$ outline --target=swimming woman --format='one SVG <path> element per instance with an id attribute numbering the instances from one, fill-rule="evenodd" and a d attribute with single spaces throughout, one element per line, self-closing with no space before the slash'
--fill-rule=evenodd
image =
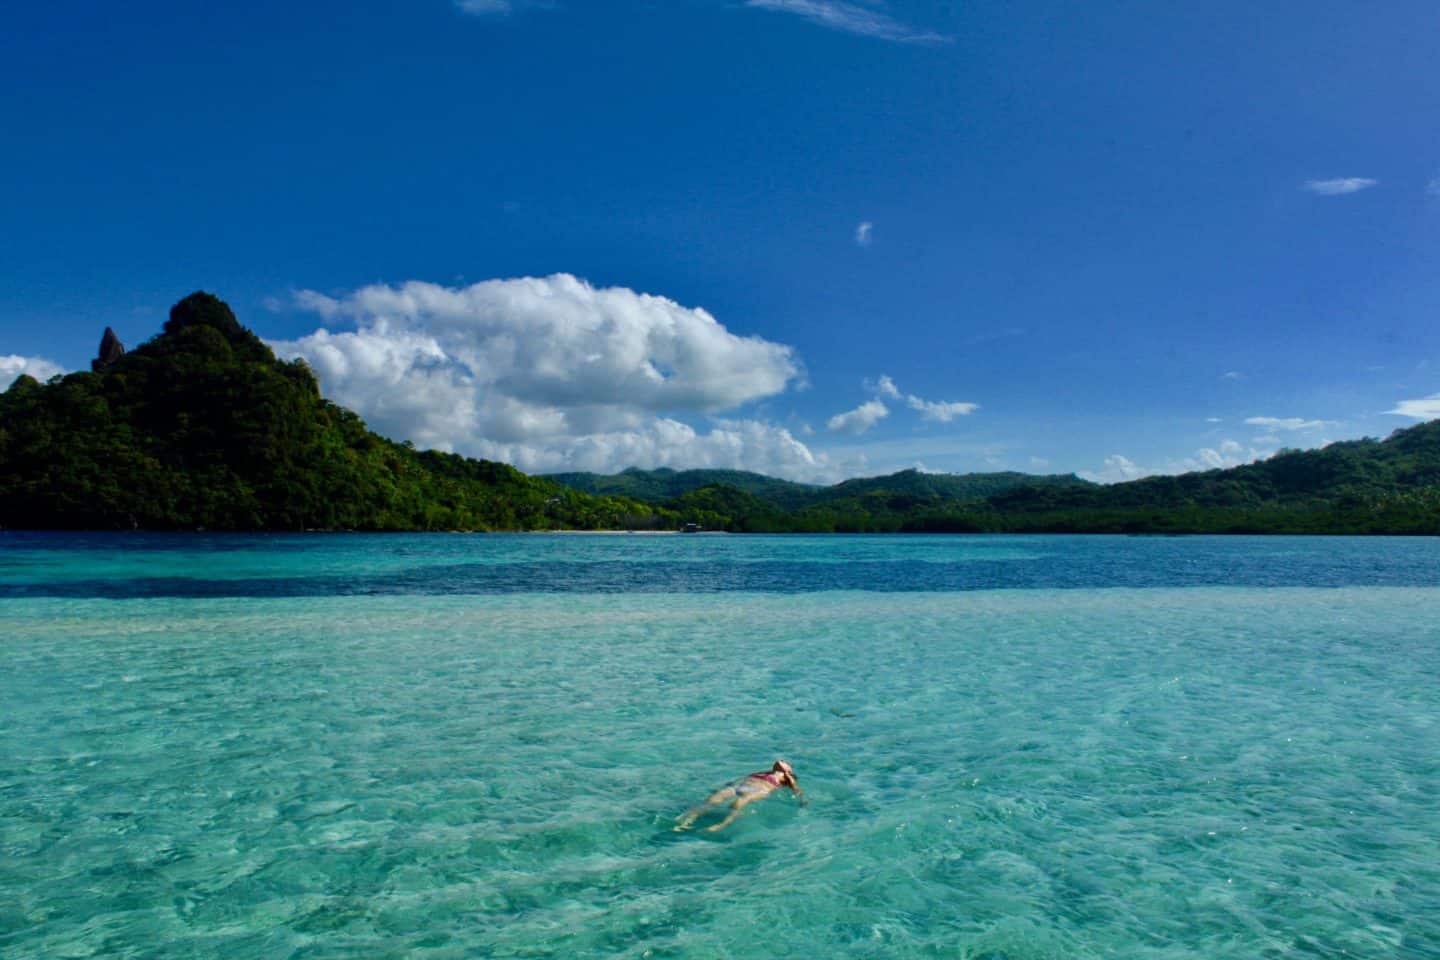
<path id="1" fill-rule="evenodd" d="M 722 821 L 706 828 L 707 832 L 715 832 L 732 823 L 749 804 L 766 797 L 781 787 L 789 788 L 798 797 L 803 795 L 791 766 L 786 761 L 777 759 L 769 771 L 751 773 L 714 793 L 703 802 L 686 813 L 674 829 L 679 832 L 689 829 L 697 819 L 709 811 L 728 803 L 731 810 Z"/>

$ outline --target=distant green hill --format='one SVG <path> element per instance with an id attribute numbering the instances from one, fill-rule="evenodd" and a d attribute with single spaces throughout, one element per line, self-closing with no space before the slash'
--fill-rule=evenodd
<path id="1" fill-rule="evenodd" d="M 956 474 L 928 473 L 912 469 L 885 476 L 850 479 L 822 490 L 810 503 L 826 503 L 883 493 L 888 495 L 948 501 L 965 501 L 980 500 L 1019 487 L 1093 487 L 1097 486 L 1074 475 L 1033 475 L 1015 472 Z"/>
<path id="2" fill-rule="evenodd" d="M 1230 469 L 1151 478 L 1106 487 L 1068 475 L 1034 476 L 1014 472 L 958 475 L 905 471 L 887 476 L 849 480 L 829 487 L 807 487 L 752 474 L 734 474 L 741 482 L 716 481 L 723 471 L 628 471 L 615 477 L 584 476 L 582 489 L 624 492 L 677 513 L 685 522 L 740 532 L 882 532 L 1379 533 L 1440 534 L 1440 425 L 1439 421 L 1398 431 L 1385 441 L 1370 439 L 1333 444 L 1319 451 L 1288 451 L 1266 461 Z"/>
<path id="3" fill-rule="evenodd" d="M 372 433 L 355 414 L 321 398 L 315 378 L 303 363 L 283 363 L 215 297 L 199 292 L 175 305 L 162 333 L 128 354 L 108 330 L 93 372 L 73 373 L 42 385 L 23 375 L 0 397 L 0 526 L 21 528 L 275 530 L 328 529 L 391 530 L 610 528 L 675 524 L 674 516 L 631 500 L 588 496 L 499 464 L 433 452 L 422 453 Z"/>
<path id="4" fill-rule="evenodd" d="M 907 529 L 921 518 L 938 512 L 953 516 L 963 505 L 980 506 L 987 497 L 1020 487 L 1091 487 L 1095 485 L 1071 475 L 1040 476 L 1011 472 L 952 475 L 908 470 L 885 476 L 852 479 L 827 487 L 804 485 L 747 472 L 722 470 L 631 470 L 616 475 L 554 474 L 547 477 L 585 492 L 624 495 L 665 507 L 702 526 L 738 531 L 795 531 L 828 532 L 839 530 L 893 531 Z"/>
<path id="5" fill-rule="evenodd" d="M 711 486 L 725 485 L 747 492 L 768 502 L 790 509 L 807 502 L 821 488 L 743 471 L 718 469 L 697 469 L 678 471 L 667 468 L 648 470 L 630 468 L 618 474 L 608 475 L 581 472 L 547 474 L 545 478 L 581 492 L 597 495 L 623 496 L 654 503 L 669 501 L 691 491 Z"/>
<path id="6" fill-rule="evenodd" d="M 651 470 L 631 468 L 618 474 L 572 473 L 549 474 L 544 477 L 585 493 L 623 496 L 654 503 L 664 503 L 705 487 L 726 486 L 741 490 L 776 508 L 791 510 L 884 492 L 889 495 L 960 501 L 978 500 L 1019 486 L 1034 485 L 1096 486 L 1073 475 L 1040 476 L 1013 472 L 962 474 L 939 474 L 908 470 L 885 476 L 850 479 L 829 487 L 802 484 L 745 471 L 706 469 L 678 471 L 666 468 Z"/>
<path id="7" fill-rule="evenodd" d="M 1440 420 L 1397 431 L 1383 441 L 1370 438 L 1331 444 L 1317 451 L 1285 451 L 1267 460 L 1228 469 L 1149 478 L 1105 487 L 1018 487 L 988 499 L 989 505 L 1006 529 L 1027 531 L 1373 533 L 1440 534 Z"/>

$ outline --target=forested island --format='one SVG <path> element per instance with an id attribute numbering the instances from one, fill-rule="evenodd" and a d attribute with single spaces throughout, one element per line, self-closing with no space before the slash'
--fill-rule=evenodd
<path id="1" fill-rule="evenodd" d="M 23 374 L 0 397 L 0 527 L 30 529 L 288 531 L 311 530 L 721 530 L 735 532 L 939 532 L 1440 534 L 1440 420 L 1397 431 L 1388 438 L 1340 442 L 1315 451 L 1290 451 L 1244 466 L 1101 486 L 1070 475 L 900 473 L 816 487 L 738 471 L 632 470 L 613 476 L 576 473 L 534 478 L 504 464 L 415 449 L 370 432 L 357 415 L 324 399 L 304 362 L 283 362 L 216 297 L 198 292 L 177 303 L 160 334 L 128 353 L 108 330 L 91 371 L 58 376 L 44 385 Z"/>
<path id="2" fill-rule="evenodd" d="M 371 432 L 356 414 L 322 398 L 316 380 L 304 363 L 279 361 L 263 341 L 239 323 L 224 301 L 198 292 L 175 304 L 162 333 L 128 353 L 108 332 L 92 370 L 58 377 L 43 385 L 21 375 L 0 398 L 0 527 L 37 529 L 204 530 L 247 531 L 356 530 L 360 531 L 609 529 L 677 523 L 676 517 L 630 499 L 586 495 L 501 464 L 411 448 Z"/>

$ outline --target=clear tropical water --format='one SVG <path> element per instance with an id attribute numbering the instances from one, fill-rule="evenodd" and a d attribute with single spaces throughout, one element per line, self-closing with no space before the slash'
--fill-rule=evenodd
<path id="1" fill-rule="evenodd" d="M 0 953 L 8 959 L 75 957 L 744 957 L 1227 958 L 1440 956 L 1440 541 L 1379 539 L 520 537 L 91 537 L 0 534 Z M 792 760 L 810 802 L 775 796 L 720 834 L 672 832 L 673 819 L 712 788 L 779 756 Z"/>

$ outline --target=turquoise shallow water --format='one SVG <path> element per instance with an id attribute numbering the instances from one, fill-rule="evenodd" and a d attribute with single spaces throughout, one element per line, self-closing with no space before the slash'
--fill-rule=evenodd
<path id="1" fill-rule="evenodd" d="M 1440 544 L 1426 540 L 951 538 L 79 538 L 0 535 L 0 945 L 4 957 L 742 957 L 768 937 L 778 957 L 1440 957 Z M 810 803 L 774 797 L 719 835 L 672 833 L 673 819 L 710 789 L 777 756 L 793 761 Z"/>

